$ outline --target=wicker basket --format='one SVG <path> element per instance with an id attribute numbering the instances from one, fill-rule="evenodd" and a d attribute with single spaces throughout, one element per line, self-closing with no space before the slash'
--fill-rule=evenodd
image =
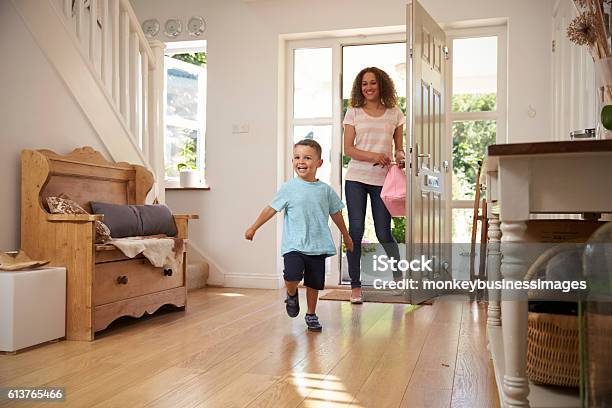
<path id="1" fill-rule="evenodd" d="M 528 312 L 528 335 L 527 374 L 530 380 L 536 383 L 570 387 L 578 387 L 580 379 L 579 325 L 578 316 Z M 535 279 L 541 268 L 545 267 L 549 260 L 558 254 L 576 248 L 572 245 L 565 244 L 549 248 L 531 265 L 525 277 L 525 281 Z M 558 291 L 553 294 L 529 290 L 529 298 L 556 300 L 572 300 L 571 295 L 568 299 L 564 299 L 564 294 Z"/>
<path id="2" fill-rule="evenodd" d="M 537 313 L 530 312 L 528 316 L 528 338 L 527 371 L 529 379 L 536 383 L 570 387 L 578 387 L 580 376 L 579 353 L 579 332 L 577 316 Z"/>

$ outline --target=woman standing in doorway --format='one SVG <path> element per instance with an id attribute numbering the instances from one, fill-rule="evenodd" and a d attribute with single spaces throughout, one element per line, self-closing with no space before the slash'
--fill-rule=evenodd
<path id="1" fill-rule="evenodd" d="M 362 303 L 360 272 L 361 244 L 364 232 L 367 198 L 369 194 L 377 239 L 383 246 L 387 255 L 399 261 L 400 257 L 398 245 L 391 233 L 391 216 L 380 196 L 385 178 L 393 157 L 398 164 L 405 163 L 405 154 L 403 144 L 403 128 L 405 117 L 397 106 L 397 95 L 393 82 L 386 72 L 376 67 L 369 67 L 360 71 L 353 84 L 349 106 L 344 119 L 344 154 L 352 158 L 347 168 L 345 187 L 349 224 L 349 233 L 354 243 L 354 250 L 347 253 L 352 292 L 351 303 Z M 399 281 L 402 277 L 400 271 L 393 271 L 394 280 Z"/>

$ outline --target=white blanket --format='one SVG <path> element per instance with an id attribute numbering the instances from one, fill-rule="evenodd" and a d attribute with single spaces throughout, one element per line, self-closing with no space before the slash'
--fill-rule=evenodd
<path id="1" fill-rule="evenodd" d="M 125 238 L 112 239 L 108 242 L 118 248 L 122 253 L 131 258 L 136 256 L 141 253 L 150 261 L 153 266 L 158 267 L 170 268 L 179 273 L 183 257 L 184 243 L 183 239 L 177 238 L 143 237 L 129 237 Z"/>

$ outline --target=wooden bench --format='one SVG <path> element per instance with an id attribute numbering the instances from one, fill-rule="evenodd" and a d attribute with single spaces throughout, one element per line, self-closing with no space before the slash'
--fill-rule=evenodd
<path id="1" fill-rule="evenodd" d="M 153 175 L 143 166 L 108 162 L 100 153 L 89 147 L 83 147 L 63 156 L 48 150 L 23 150 L 21 156 L 22 165 L 21 200 L 21 247 L 34 259 L 49 259 L 52 266 L 65 266 L 67 271 L 66 312 L 66 338 L 72 340 L 93 340 L 95 332 L 104 329 L 114 320 L 122 316 L 140 317 L 145 313 L 152 313 L 167 303 L 183 309 L 186 305 L 186 254 L 184 251 L 180 270 L 168 275 L 168 271 L 153 266 L 142 256 L 130 259 L 110 244 L 95 245 L 95 221 L 104 219 L 102 215 L 69 215 L 51 214 L 46 210 L 46 198 L 64 193 L 91 213 L 90 201 L 95 201 L 119 204 L 143 204 L 153 184 Z M 188 220 L 198 216 L 188 215 L 174 215 L 179 238 L 187 239 Z"/>

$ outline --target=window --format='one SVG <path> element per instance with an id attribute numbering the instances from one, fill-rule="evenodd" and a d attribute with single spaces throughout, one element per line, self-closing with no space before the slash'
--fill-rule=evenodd
<path id="1" fill-rule="evenodd" d="M 453 158 L 453 200 L 472 200 L 475 194 L 476 176 L 479 165 L 486 153 L 486 147 L 490 144 L 494 144 L 496 139 L 497 123 L 496 117 L 491 117 L 497 110 L 497 36 L 490 37 L 464 38 L 453 39 L 452 92 L 451 107 Z"/>
<path id="2" fill-rule="evenodd" d="M 165 124 L 164 153 L 165 177 L 168 182 L 178 182 L 180 170 L 194 170 L 198 172 L 201 180 L 205 180 L 205 142 L 206 120 L 206 81 L 207 77 L 205 49 L 201 47 L 176 49 L 173 42 L 174 47 L 169 49 L 170 53 L 165 58 L 166 87 L 165 110 Z"/>
<path id="3" fill-rule="evenodd" d="M 506 76 L 505 41 L 505 27 L 457 30 L 448 33 L 452 60 L 452 69 L 450 74 L 451 96 L 449 113 L 447 118 L 452 146 L 452 177 L 451 210 L 452 217 L 451 232 L 453 247 L 453 277 L 457 279 L 467 279 L 472 224 L 474 199 L 476 191 L 476 179 L 479 167 L 486 155 L 486 150 L 489 145 L 505 141 L 506 125 L 505 80 Z M 480 236 L 479 230 L 476 236 L 479 242 Z M 481 190 L 481 198 L 486 193 Z"/>

